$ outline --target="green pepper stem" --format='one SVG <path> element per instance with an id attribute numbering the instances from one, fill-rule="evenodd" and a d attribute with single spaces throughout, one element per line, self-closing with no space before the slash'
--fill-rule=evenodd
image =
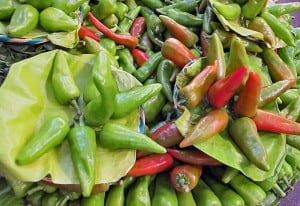
<path id="1" fill-rule="evenodd" d="M 275 184 L 272 189 L 275 193 L 276 194 L 280 197 L 281 197 L 281 198 L 286 196 L 286 193 L 282 190 L 278 184 Z"/>

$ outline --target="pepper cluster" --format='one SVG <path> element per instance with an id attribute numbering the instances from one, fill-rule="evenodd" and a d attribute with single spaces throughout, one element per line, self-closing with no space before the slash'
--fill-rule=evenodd
<path id="1" fill-rule="evenodd" d="M 300 30 L 290 25 L 290 13 L 300 9 L 300 4 L 294 3 L 268 5 L 267 0 L 257 0 L 224 2 L 215 0 L 187 0 L 171 2 L 156 0 L 125 1 L 103 0 L 91 4 L 91 10 L 86 13 L 78 31 L 81 42 L 77 45 L 76 52 L 94 54 L 93 65 L 83 90 L 78 87 L 64 52 L 60 50 L 56 52 L 50 79 L 56 101 L 64 107 L 71 107 L 75 115 L 72 119 L 56 116 L 47 120 L 16 157 L 16 164 L 28 165 L 67 139 L 73 163 L 80 185 L 76 186 L 55 184 L 49 179 L 27 184 L 7 178 L 16 194 L 35 205 L 31 195 L 40 193 L 36 198 L 45 205 L 50 204 L 115 205 L 275 205 L 299 179 L 300 98 L 299 94 Z M 108 150 L 135 149 L 137 158 L 125 176 L 118 181 L 98 184 L 95 181 L 96 144 Z M 117 79 L 113 74 L 113 70 L 121 70 L 129 74 L 141 84 L 125 91 L 119 89 Z M 139 131 L 117 121 L 131 114 L 140 108 L 145 128 Z M 57 9 L 54 3 L 43 8 L 39 18 L 42 27 L 42 13 L 49 18 L 52 11 L 47 14 L 47 9 Z M 65 195 L 68 199 L 61 198 L 66 188 L 74 192 Z M 49 31 L 56 31 L 57 25 L 48 26 Z M 17 192 L 17 187 L 23 184 L 25 190 Z M 47 17 L 44 24 L 49 24 Z M 276 145 L 279 141 L 284 145 Z M 83 1 L 76 8 L 83 5 Z"/>

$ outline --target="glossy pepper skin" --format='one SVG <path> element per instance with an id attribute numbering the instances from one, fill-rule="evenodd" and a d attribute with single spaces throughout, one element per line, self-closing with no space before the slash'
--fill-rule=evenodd
<path id="1" fill-rule="evenodd" d="M 116 82 L 112 74 L 111 69 L 110 58 L 106 51 L 100 51 L 96 56 L 94 65 L 92 71 L 93 79 L 96 87 L 99 91 L 101 100 L 100 101 L 98 97 L 94 99 L 87 104 L 85 109 L 84 116 L 87 124 L 96 125 L 100 125 L 106 123 L 114 113 L 114 107 L 116 104 L 116 96 L 118 92 Z"/>
<path id="2" fill-rule="evenodd" d="M 147 53 L 140 49 L 135 48 L 131 50 L 131 53 L 135 63 L 136 63 L 138 67 L 140 67 L 149 59 L 149 55 Z"/>
<path id="3" fill-rule="evenodd" d="M 241 8 L 239 4 L 237 3 L 223 3 L 216 1 L 213 5 L 217 10 L 220 14 L 228 20 L 234 20 L 238 18 L 240 16 L 241 12 Z"/>
<path id="4" fill-rule="evenodd" d="M 74 19 L 65 13 L 61 10 L 57 8 L 51 7 L 49 7 L 40 12 L 40 16 L 39 23 L 42 27 L 44 29 L 47 31 L 51 32 L 66 31 L 71 31 L 77 29 L 78 25 L 78 22 Z M 56 19 L 55 20 L 55 21 L 52 20 Z"/>
<path id="5" fill-rule="evenodd" d="M 161 48 L 161 52 L 164 57 L 172 61 L 178 66 L 181 68 L 182 68 L 188 63 L 194 59 L 195 59 L 195 57 L 188 47 L 185 46 L 182 42 L 175 38 L 171 38 L 173 37 L 169 38 L 163 43 L 163 44 Z"/>
<path id="6" fill-rule="evenodd" d="M 152 179 L 150 175 L 146 175 L 144 176 L 138 177 L 135 183 L 129 188 L 128 193 L 126 199 L 126 206 L 151 206 L 151 200 L 149 190 L 149 186 L 151 182 L 151 178 Z"/>
<path id="7" fill-rule="evenodd" d="M 163 172 L 171 168 L 174 162 L 174 160 L 172 156 L 167 153 L 163 154 L 151 154 L 137 159 L 135 163 L 132 168 L 131 168 L 127 174 L 129 176 L 133 176 L 135 177 L 147 175 L 152 175 L 157 174 L 161 172 Z"/>
<path id="8" fill-rule="evenodd" d="M 39 130 L 29 141 L 25 146 L 18 154 L 16 158 L 16 163 L 21 165 L 26 164 L 28 164 L 36 160 L 52 148 L 60 144 L 67 135 L 70 129 L 69 124 L 67 120 L 61 117 L 57 116 L 56 116 L 47 120 L 42 126 Z"/>
<path id="9" fill-rule="evenodd" d="M 132 74 L 135 70 L 136 72 L 136 68 L 134 64 L 134 60 L 132 55 L 129 49 L 128 48 L 125 48 L 121 49 L 117 51 L 117 56 L 118 54 L 119 58 L 118 60 L 120 65 L 122 65 L 124 70 L 129 73 Z"/>
<path id="10" fill-rule="evenodd" d="M 12 15 L 14 11 L 15 10 L 14 5 L 12 0 L 5 0 L 0 2 L 0 20 L 4 20 L 9 19 Z"/>
<path id="11" fill-rule="evenodd" d="M 155 185 L 154 192 L 153 196 L 151 200 L 152 205 L 162 206 L 163 205 L 177 206 L 178 204 L 178 202 L 176 192 L 171 183 L 168 173 L 160 173 L 162 174 L 158 174 L 155 180 Z"/>
<path id="12" fill-rule="evenodd" d="M 224 111 L 220 109 L 215 109 L 217 110 L 213 110 L 199 120 L 199 121 L 180 143 L 178 146 L 182 148 L 190 146 L 197 143 L 200 143 L 208 139 L 213 137 L 216 134 L 220 132 L 225 129 L 228 123 L 228 118 L 229 120 L 228 114 Z"/>
<path id="13" fill-rule="evenodd" d="M 196 203 L 194 199 L 193 195 L 191 191 L 187 192 L 176 192 L 177 196 L 178 204 L 178 206 L 185 206 L 187 205 L 192 206 L 196 206 Z"/>
<path id="14" fill-rule="evenodd" d="M 98 36 L 91 30 L 87 27 L 83 25 L 81 25 L 79 30 L 78 33 L 79 38 L 82 39 L 86 36 L 90 37 L 91 38 L 92 38 L 98 42 L 100 41 L 100 37 Z"/>
<path id="15" fill-rule="evenodd" d="M 13 37 L 21 37 L 25 35 L 32 30 L 38 25 L 39 19 L 39 13 L 37 9 L 32 6 L 28 4 L 24 4 L 18 6 L 13 13 L 11 17 L 9 25 L 7 26 L 7 30 L 8 36 Z"/>
<path id="16" fill-rule="evenodd" d="M 141 9 L 141 6 L 137 6 L 131 9 L 129 7 L 129 10 L 125 18 L 119 22 L 118 26 L 121 33 L 126 33 L 130 32 L 130 30 L 133 25 L 134 20 L 137 18 L 138 18 L 139 13 Z M 134 35 L 130 33 L 132 36 L 136 36 Z"/>
<path id="17" fill-rule="evenodd" d="M 88 197 L 84 198 L 82 198 L 81 203 L 80 205 L 85 206 L 104 206 L 105 194 L 105 192 L 101 192 L 103 193 L 98 193 L 92 194 Z"/>
<path id="18" fill-rule="evenodd" d="M 59 50 L 56 54 L 53 65 L 52 70 L 53 70 L 52 75 L 52 83 L 54 91 L 55 96 L 58 102 L 61 104 L 65 105 L 76 99 L 80 96 L 80 91 L 76 84 L 66 58 L 63 52 Z"/>
<path id="19" fill-rule="evenodd" d="M 115 13 L 117 10 L 117 1 L 115 0 L 102 0 L 97 3 L 92 10 L 92 11 L 99 20 L 103 20 L 106 17 L 110 15 Z"/>
<path id="20" fill-rule="evenodd" d="M 286 3 L 279 3 L 272 5 L 271 5 L 267 7 L 267 11 L 277 17 L 281 16 L 285 14 L 289 14 L 297 11 L 300 10 L 300 2 L 288 2 Z"/>
<path id="21" fill-rule="evenodd" d="M 87 1 L 85 0 L 74 0 L 70 1 L 62 0 L 52 0 L 52 6 L 61 10 L 68 14 L 71 12 L 75 11 L 77 9 Z"/>
<path id="22" fill-rule="evenodd" d="M 105 198 L 105 206 L 123 206 L 125 203 L 125 195 L 127 188 L 135 182 L 136 178 L 134 178 L 136 177 L 126 176 L 122 179 L 121 179 L 119 184 L 111 186 Z"/>
<path id="23" fill-rule="evenodd" d="M 249 160 L 259 168 L 265 171 L 269 171 L 269 166 L 267 160 L 267 154 L 265 149 L 260 139 L 255 123 L 251 118 L 246 117 L 242 117 L 237 119 L 230 123 L 229 130 L 231 136 L 234 141 L 242 151 Z"/>
<path id="24" fill-rule="evenodd" d="M 137 131 L 135 131 L 123 125 L 115 123 L 109 122 L 102 127 L 102 129 L 99 135 L 99 143 L 102 147 L 110 149 L 138 149 L 147 151 L 155 153 L 166 153 L 166 149 L 154 141 L 149 137 Z"/>
<path id="25" fill-rule="evenodd" d="M 188 47 L 191 47 L 198 42 L 199 39 L 197 35 L 191 31 L 186 27 L 178 23 L 171 18 L 167 16 L 163 15 L 159 15 L 159 17 L 162 23 L 169 31 L 173 37 L 179 40 Z"/>
<path id="26" fill-rule="evenodd" d="M 247 3 L 242 6 L 242 14 L 248 19 L 252 19 L 256 17 L 263 9 L 266 6 L 267 0 L 248 0 Z"/>
<path id="27" fill-rule="evenodd" d="M 214 82 L 217 76 L 217 69 L 218 65 L 216 61 L 213 65 L 209 65 L 207 66 L 196 75 L 187 85 L 180 89 L 180 94 L 184 95 L 184 96 L 187 100 L 188 105 L 194 108 L 195 107 L 200 103 L 207 93 L 210 87 Z"/>
<path id="28" fill-rule="evenodd" d="M 159 13 L 164 14 L 170 9 L 178 9 L 178 10 L 187 12 L 191 13 L 196 10 L 195 9 L 197 6 L 198 2 L 194 0 L 182 0 L 184 1 L 179 1 L 175 2 L 172 4 L 165 6 L 161 8 L 155 10 Z"/>
<path id="29" fill-rule="evenodd" d="M 181 164 L 172 168 L 172 169 L 170 173 L 170 180 L 172 185 L 176 191 L 183 192 L 189 192 L 196 187 L 202 174 L 202 166 L 189 164 Z"/>
<path id="30" fill-rule="evenodd" d="M 92 190 L 95 183 L 95 169 L 96 147 L 96 135 L 94 129 L 85 125 L 81 124 L 72 128 L 69 132 L 68 137 L 73 165 L 79 180 L 83 196 L 86 197 L 90 196 Z"/>
<path id="31" fill-rule="evenodd" d="M 124 117 L 129 114 L 136 109 L 137 109 L 148 100 L 159 93 L 162 87 L 160 83 L 155 83 L 153 84 L 145 85 L 141 87 L 137 87 L 132 89 L 131 90 L 119 93 L 116 96 L 116 103 L 112 117 L 113 118 L 120 118 Z"/>
<path id="32" fill-rule="evenodd" d="M 187 12 L 182 11 L 178 9 L 169 9 L 166 11 L 166 15 L 171 18 L 178 23 L 182 25 L 187 27 L 196 26 L 201 26 L 203 22 L 203 16 L 197 16 Z"/>
<path id="33" fill-rule="evenodd" d="M 197 185 L 192 191 L 194 198 L 197 204 L 198 205 L 209 206 L 213 205 L 217 206 L 221 206 L 222 205 L 219 199 L 209 186 L 208 186 L 206 182 L 205 183 L 201 177 Z"/>
<path id="34" fill-rule="evenodd" d="M 135 18 L 130 29 L 130 34 L 134 36 L 141 37 L 144 33 L 146 29 L 146 21 L 145 17 L 141 16 L 140 16 L 136 18 Z"/>
<path id="35" fill-rule="evenodd" d="M 248 69 L 244 67 L 240 67 L 225 77 L 225 78 L 218 80 L 209 88 L 208 93 L 208 97 L 210 104 L 217 108 L 221 108 L 221 107 L 225 106 L 230 99 L 234 95 L 236 91 L 240 86 L 241 85 L 247 70 Z"/>
<path id="36" fill-rule="evenodd" d="M 258 73 L 253 72 L 249 72 L 248 78 L 245 84 L 245 85 L 239 94 L 239 96 L 236 102 L 234 103 L 233 108 L 236 114 L 240 116 L 243 116 L 250 117 L 254 116 L 258 107 L 260 95 L 261 87 L 261 79 Z"/>

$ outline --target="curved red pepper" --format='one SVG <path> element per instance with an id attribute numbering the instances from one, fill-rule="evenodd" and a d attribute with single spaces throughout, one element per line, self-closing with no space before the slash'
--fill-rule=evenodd
<path id="1" fill-rule="evenodd" d="M 147 53 L 139 49 L 135 48 L 131 50 L 131 54 L 132 54 L 134 60 L 139 67 L 143 65 L 149 58 L 149 57 Z"/>
<path id="2" fill-rule="evenodd" d="M 102 23 L 90 12 L 89 11 L 88 17 L 92 24 L 101 32 L 106 36 L 110 38 L 116 42 L 117 43 L 125 46 L 129 48 L 135 48 L 137 45 L 139 41 L 139 39 L 135 36 L 123 34 L 119 34 L 115 33 L 110 29 Z"/>
<path id="3" fill-rule="evenodd" d="M 140 158 L 136 160 L 135 164 L 133 166 L 126 175 L 130 176 L 140 176 L 156 174 L 165 171 L 170 168 L 173 164 L 174 161 L 172 156 L 170 154 L 166 153 L 164 154 L 151 154 Z"/>
<path id="4" fill-rule="evenodd" d="M 182 68 L 188 63 L 192 60 L 196 58 L 193 54 L 188 47 L 185 46 L 182 42 L 175 38 L 171 38 L 173 37 L 169 38 L 163 43 L 161 50 L 162 55 L 166 58 L 172 61 L 181 68 Z"/>
<path id="5" fill-rule="evenodd" d="M 176 159 L 189 164 L 204 165 L 214 166 L 217 165 L 221 165 L 223 164 L 210 156 L 199 150 L 189 150 L 177 149 L 167 148 L 167 152 L 171 155 Z"/>
<path id="6" fill-rule="evenodd" d="M 250 117 L 254 116 L 258 107 L 260 97 L 261 85 L 262 87 L 261 79 L 259 74 L 254 72 L 250 72 L 247 80 L 244 87 L 241 91 L 237 100 L 234 104 L 233 108 L 236 114 L 240 116 L 243 116 Z"/>
<path id="7" fill-rule="evenodd" d="M 85 26 L 83 25 L 82 24 L 78 32 L 78 34 L 79 38 L 82 39 L 87 36 L 99 42 L 101 40 L 99 36 L 98 36 L 91 30 Z"/>
<path id="8" fill-rule="evenodd" d="M 133 36 L 139 37 L 145 32 L 146 28 L 146 21 L 145 17 L 141 16 L 136 18 L 135 18 L 130 29 L 130 34 Z"/>
<path id="9" fill-rule="evenodd" d="M 300 123 L 294 121 L 274 113 L 259 109 L 257 109 L 256 115 L 252 118 L 254 121 L 256 125 L 258 131 L 264 131 L 278 133 L 283 133 L 287 134 L 300 135 Z"/>
<path id="10" fill-rule="evenodd" d="M 207 139 L 211 138 L 218 133 L 225 129 L 228 123 L 228 118 L 229 120 L 228 114 L 224 111 L 220 109 L 217 109 L 210 112 L 205 116 L 200 119 L 199 121 L 192 129 L 182 141 L 180 142 L 179 147 L 184 148 L 182 147 L 187 147 L 197 143 L 200 143 L 207 140 Z"/>
<path id="11" fill-rule="evenodd" d="M 226 105 L 230 99 L 234 95 L 236 91 L 241 85 L 244 77 L 246 73 L 247 69 L 246 67 L 241 67 L 235 70 L 224 78 L 217 81 L 211 86 L 208 92 L 208 97 L 210 104 L 217 108 L 220 108 Z"/>

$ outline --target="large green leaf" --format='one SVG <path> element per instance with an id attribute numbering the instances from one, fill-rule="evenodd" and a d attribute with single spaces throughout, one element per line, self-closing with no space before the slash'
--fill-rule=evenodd
<path id="1" fill-rule="evenodd" d="M 40 127 L 44 120 L 50 116 L 55 114 L 59 114 L 72 120 L 75 113 L 70 107 L 59 105 L 54 96 L 51 82 L 49 76 L 51 72 L 52 65 L 57 49 L 22 61 L 13 65 L 5 81 L 0 88 L 0 128 L 1 132 L 0 139 L 0 173 L 4 175 L 9 174 L 14 176 L 18 179 L 25 181 L 38 181 L 49 174 L 55 183 L 68 184 L 74 184 L 79 182 L 74 171 L 70 155 L 68 143 L 66 140 L 59 146 L 51 150 L 36 161 L 31 164 L 22 166 L 16 165 L 14 160 L 17 154 L 30 138 Z M 97 146 L 96 183 L 102 183 L 113 182 L 125 175 L 135 162 L 135 150 L 108 150 Z M 77 56 L 65 53 L 70 67 L 72 71 L 77 84 L 82 91 L 89 75 L 93 64 L 95 55 L 86 54 Z M 113 74 L 117 81 L 119 90 L 124 91 L 141 84 L 131 75 L 118 69 L 114 69 Z M 115 121 L 118 121 L 137 130 L 139 125 L 139 111 L 137 110 L 126 117 Z"/>

